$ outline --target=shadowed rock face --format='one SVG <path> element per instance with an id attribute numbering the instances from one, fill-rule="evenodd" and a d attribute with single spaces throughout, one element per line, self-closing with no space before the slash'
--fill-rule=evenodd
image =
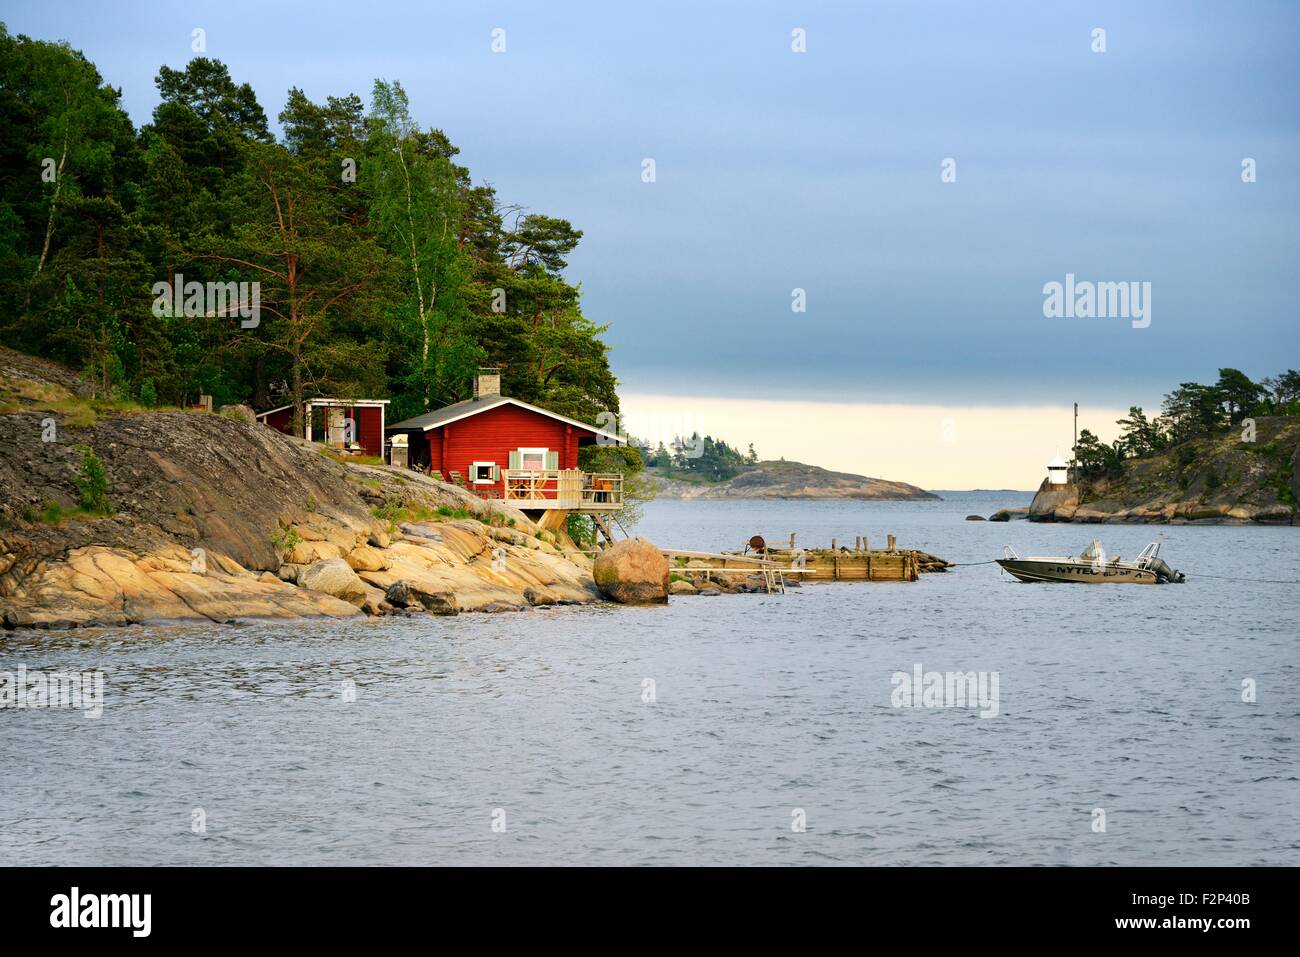
<path id="1" fill-rule="evenodd" d="M 596 560 L 593 572 L 595 583 L 603 595 L 613 601 L 626 604 L 666 603 L 668 597 L 670 573 L 668 561 L 658 548 L 643 538 L 622 540 L 604 551 Z"/>
<path id="2" fill-rule="evenodd" d="M 936 495 L 910 484 L 833 471 L 797 462 L 769 461 L 748 467 L 730 480 L 716 483 L 696 483 L 655 475 L 659 496 L 665 498 L 745 498 L 882 500 L 901 499 L 938 499 Z"/>

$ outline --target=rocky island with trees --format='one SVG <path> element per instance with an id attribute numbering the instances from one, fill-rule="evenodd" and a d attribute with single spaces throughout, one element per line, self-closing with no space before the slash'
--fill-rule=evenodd
<path id="1" fill-rule="evenodd" d="M 653 450 L 646 445 L 641 448 L 647 474 L 659 497 L 681 499 L 747 498 L 752 499 L 844 499 L 863 500 L 938 499 L 937 495 L 906 483 L 835 471 L 784 459 L 761 460 L 751 442 L 745 453 L 721 440 L 695 432 L 688 438 L 677 436 L 667 448 L 662 441 Z"/>
<path id="2" fill-rule="evenodd" d="M 1137 406 L 1118 422 L 1122 434 L 1112 443 L 1103 443 L 1087 428 L 1079 433 L 1072 482 L 1062 486 L 1042 485 L 1027 515 L 1037 521 L 1295 524 L 1300 483 L 1300 372 L 1292 370 L 1255 382 L 1238 369 L 1222 368 L 1215 384 L 1184 382 L 1164 397 L 1160 414 L 1151 416 Z"/>

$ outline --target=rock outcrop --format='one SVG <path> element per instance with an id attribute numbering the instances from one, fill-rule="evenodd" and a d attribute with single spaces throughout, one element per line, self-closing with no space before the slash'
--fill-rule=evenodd
<path id="1" fill-rule="evenodd" d="M 165 549 L 144 558 L 121 549 L 91 546 L 71 549 L 64 560 L 45 564 L 37 575 L 27 581 L 19 594 L 4 597 L 3 625 L 7 628 L 63 628 L 161 622 L 226 622 L 244 619 L 287 619 L 324 616 L 342 618 L 363 614 L 356 605 L 323 593 L 300 589 L 273 576 L 255 575 L 224 560 L 200 572 L 188 552 L 178 548 Z"/>
<path id="2" fill-rule="evenodd" d="M 605 550 L 596 560 L 593 572 L 595 582 L 601 593 L 610 600 L 625 604 L 663 603 L 667 601 L 670 577 L 669 563 L 659 548 L 642 538 L 623 540 Z"/>
<path id="3" fill-rule="evenodd" d="M 360 579 L 349 564 L 340 558 L 328 558 L 313 563 L 297 575 L 296 583 L 299 587 L 322 593 L 351 602 L 359 602 L 366 597 L 365 583 Z"/>
<path id="4" fill-rule="evenodd" d="M 1121 473 L 1058 486 L 1043 482 L 1026 516 L 1032 521 L 1106 523 L 1296 524 L 1296 504 L 1300 499 L 1300 419 L 1293 417 L 1260 417 L 1249 442 L 1236 429 L 1224 436 L 1196 440 L 1157 455 L 1125 462 Z"/>
<path id="5" fill-rule="evenodd" d="M 988 521 L 995 522 L 1008 522 L 1014 519 L 1022 519 L 1027 517 L 1029 512 L 1029 507 L 1017 507 L 1013 508 L 1004 508 L 1000 509 L 988 517 Z"/>
<path id="6" fill-rule="evenodd" d="M 406 609 L 444 614 L 599 601 L 588 558 L 561 531 L 542 533 L 522 512 L 408 470 L 337 463 L 313 446 L 236 415 L 124 409 L 87 401 L 88 389 L 68 370 L 0 347 L 0 620 L 9 628 L 378 614 Z M 104 466 L 110 515 L 79 511 L 83 450 L 91 449 Z"/>

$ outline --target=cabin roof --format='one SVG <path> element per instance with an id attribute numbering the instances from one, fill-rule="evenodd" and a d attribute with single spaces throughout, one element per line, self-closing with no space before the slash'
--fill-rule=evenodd
<path id="1" fill-rule="evenodd" d="M 351 400 L 320 397 L 304 400 L 304 405 L 310 407 L 316 406 L 325 407 L 382 407 L 388 405 L 392 400 L 362 399 Z M 255 413 L 257 418 L 262 418 L 278 412 L 293 409 L 295 405 L 291 403 L 282 406 L 267 410 L 263 412 Z"/>
<path id="2" fill-rule="evenodd" d="M 419 429 L 425 432 L 503 405 L 513 405 L 568 424 L 599 436 L 609 438 L 619 444 L 625 444 L 620 436 L 594 426 L 506 396 L 495 395 L 461 401 L 388 426 L 385 431 L 409 431 Z"/>

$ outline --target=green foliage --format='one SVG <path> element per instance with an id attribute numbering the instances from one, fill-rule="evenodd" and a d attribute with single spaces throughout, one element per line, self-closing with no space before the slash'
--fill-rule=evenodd
<path id="1" fill-rule="evenodd" d="M 442 506 L 431 508 L 421 505 L 410 505 L 389 498 L 383 505 L 372 509 L 372 514 L 387 523 L 390 534 L 395 531 L 398 525 L 403 522 L 410 522 L 477 519 L 487 524 L 498 524 L 490 519 L 483 519 L 467 509 Z"/>
<path id="2" fill-rule="evenodd" d="M 28 522 L 38 522 L 50 525 L 58 525 L 67 518 L 92 518 L 104 514 L 79 507 L 68 509 L 51 500 L 46 500 L 39 511 L 35 509 L 26 509 L 23 513 L 23 519 Z"/>
<path id="3" fill-rule="evenodd" d="M 567 531 L 570 538 L 580 549 L 587 550 L 594 549 L 597 545 L 597 532 L 593 521 L 590 516 L 575 513 L 571 513 L 567 519 Z"/>
<path id="4" fill-rule="evenodd" d="M 1236 369 L 1222 368 L 1219 372 L 1219 379 L 1213 389 L 1219 401 L 1226 406 L 1230 424 L 1237 424 L 1254 408 L 1267 391 L 1264 387 L 1251 381 L 1245 374 Z"/>
<path id="5" fill-rule="evenodd" d="M 1179 469 L 1186 469 L 1195 458 L 1195 449 L 1189 444 L 1199 439 L 1219 436 L 1251 416 L 1280 415 L 1300 415 L 1300 374 L 1294 370 L 1255 383 L 1239 370 L 1221 367 L 1215 386 L 1186 381 L 1164 397 L 1161 415 L 1149 420 L 1141 407 L 1131 407 L 1128 416 L 1117 421 L 1122 435 L 1112 446 L 1105 446 L 1085 430 L 1074 455 L 1085 477 L 1119 473 L 1125 459 L 1157 455 L 1174 446 Z"/>
<path id="6" fill-rule="evenodd" d="M 272 536 L 272 544 L 283 562 L 293 550 L 302 540 L 300 535 L 295 527 L 291 526 L 276 533 Z"/>
<path id="7" fill-rule="evenodd" d="M 109 515 L 112 510 L 107 498 L 107 480 L 103 463 L 89 446 L 79 446 L 82 456 L 80 475 L 77 483 L 81 508 L 90 514 Z"/>
<path id="8" fill-rule="evenodd" d="M 1078 470 L 1084 478 L 1094 478 L 1109 474 L 1120 460 L 1120 452 L 1114 447 L 1101 442 L 1089 429 L 1082 429 L 1075 447 L 1075 462 Z"/>
<path id="9" fill-rule="evenodd" d="M 658 467 L 671 474 L 680 473 L 683 478 L 697 478 L 713 482 L 724 481 L 733 477 L 746 466 L 757 462 L 757 455 L 750 444 L 748 453 L 743 453 L 721 440 L 707 436 L 701 437 L 697 431 L 688 438 L 674 437 L 669 450 L 661 442 L 654 452 L 646 451 L 642 453 L 649 465 Z"/>
<path id="10" fill-rule="evenodd" d="M 1159 424 L 1149 421 L 1140 407 L 1130 407 L 1129 416 L 1116 422 L 1122 429 L 1122 435 L 1119 444 L 1125 454 L 1131 457 L 1141 457 L 1155 454 L 1167 446 L 1168 439 Z"/>
<path id="11" fill-rule="evenodd" d="M 15 175 L 0 177 L 0 340 L 83 371 L 101 399 L 139 398 L 144 406 L 185 406 L 206 392 L 218 406 L 245 403 L 261 410 L 316 395 L 391 397 L 390 421 L 470 396 L 473 372 L 481 365 L 501 365 L 506 393 L 588 422 L 619 404 L 601 327 L 582 314 L 580 289 L 562 274 L 583 233 L 563 218 L 502 206 L 491 186 L 475 185 L 447 135 L 416 120 L 400 83 L 378 80 L 368 105 L 351 92 L 314 102 L 294 87 L 280 116 L 285 140 L 276 144 L 255 91 L 214 58 L 196 57 L 183 67 L 161 67 L 155 80 L 161 99 L 149 123 L 137 131 L 90 61 L 66 45 L 11 35 L 0 27 L 0 168 Z M 168 307 L 176 274 L 197 283 L 260 282 L 260 322 L 245 327 L 232 309 L 217 310 L 210 301 L 175 315 Z"/>

